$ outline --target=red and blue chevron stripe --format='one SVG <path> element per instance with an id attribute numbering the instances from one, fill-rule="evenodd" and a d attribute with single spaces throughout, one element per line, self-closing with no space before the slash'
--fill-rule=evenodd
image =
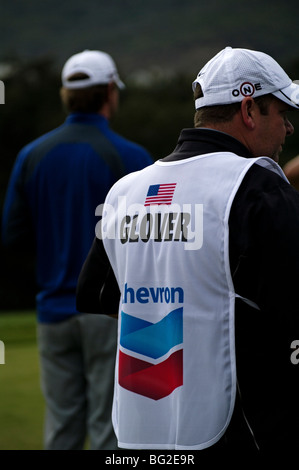
<path id="1" fill-rule="evenodd" d="M 124 312 L 121 313 L 121 330 L 120 341 L 121 349 L 119 353 L 119 385 L 130 391 L 155 400 L 158 400 L 170 394 L 177 388 L 183 384 L 183 308 L 179 308 L 172 311 L 160 321 L 156 323 L 152 323 L 133 316 L 129 315 Z"/>

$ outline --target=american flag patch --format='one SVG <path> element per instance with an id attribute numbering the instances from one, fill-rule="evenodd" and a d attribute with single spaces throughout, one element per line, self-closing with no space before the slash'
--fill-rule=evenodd
<path id="1" fill-rule="evenodd" d="M 164 204 L 169 205 L 171 204 L 176 185 L 176 183 L 172 183 L 168 184 L 157 184 L 149 186 L 148 192 L 145 201 L 144 205 L 146 206 L 153 205 L 157 205 Z"/>

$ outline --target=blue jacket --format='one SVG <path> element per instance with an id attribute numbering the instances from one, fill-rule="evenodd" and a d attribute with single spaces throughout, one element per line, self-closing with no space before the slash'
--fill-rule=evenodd
<path id="1" fill-rule="evenodd" d="M 77 113 L 69 115 L 62 125 L 25 146 L 18 155 L 10 178 L 3 210 L 2 237 L 4 245 L 28 250 L 34 248 L 36 252 L 38 293 L 36 298 L 38 319 L 41 322 L 57 322 L 77 313 L 75 302 L 75 294 L 78 276 L 93 240 L 97 221 L 95 214 L 96 207 L 103 202 L 108 191 L 115 181 L 126 174 L 143 168 L 152 163 L 152 159 L 147 151 L 140 146 L 120 136 L 110 129 L 108 121 L 104 117 L 97 114 L 85 114 Z"/>

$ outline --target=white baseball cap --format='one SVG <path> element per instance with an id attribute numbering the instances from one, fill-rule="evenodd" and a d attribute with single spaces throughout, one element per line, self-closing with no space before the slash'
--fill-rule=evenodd
<path id="1" fill-rule="evenodd" d="M 70 57 L 66 62 L 62 70 L 61 79 L 62 77 L 62 83 L 65 88 L 72 89 L 80 89 L 90 87 L 94 85 L 105 84 L 113 82 L 121 89 L 125 87 L 124 83 L 120 80 L 115 63 L 109 54 L 101 51 L 93 50 L 86 50 Z M 75 73 L 82 73 L 87 74 L 88 78 L 77 80 L 69 80 Z"/>
<path id="2" fill-rule="evenodd" d="M 203 96 L 195 100 L 195 108 L 198 109 L 205 106 L 221 105 L 235 103 L 241 101 L 244 97 L 249 96 L 257 97 L 270 93 L 291 106 L 299 109 L 299 86 L 298 81 L 293 82 L 285 72 L 275 60 L 267 54 L 260 52 L 246 49 L 226 47 L 208 62 L 201 70 L 192 85 L 194 92 L 197 82 L 201 85 Z"/>

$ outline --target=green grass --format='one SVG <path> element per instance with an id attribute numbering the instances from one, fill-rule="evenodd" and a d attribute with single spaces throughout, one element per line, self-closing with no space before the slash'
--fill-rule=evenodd
<path id="1" fill-rule="evenodd" d="M 40 390 L 39 373 L 39 363 L 36 339 L 36 319 L 35 312 L 0 312 L 0 339 L 5 345 L 5 364 L 0 364 L 0 450 L 39 450 L 43 448 L 43 433 L 44 401 Z"/>

